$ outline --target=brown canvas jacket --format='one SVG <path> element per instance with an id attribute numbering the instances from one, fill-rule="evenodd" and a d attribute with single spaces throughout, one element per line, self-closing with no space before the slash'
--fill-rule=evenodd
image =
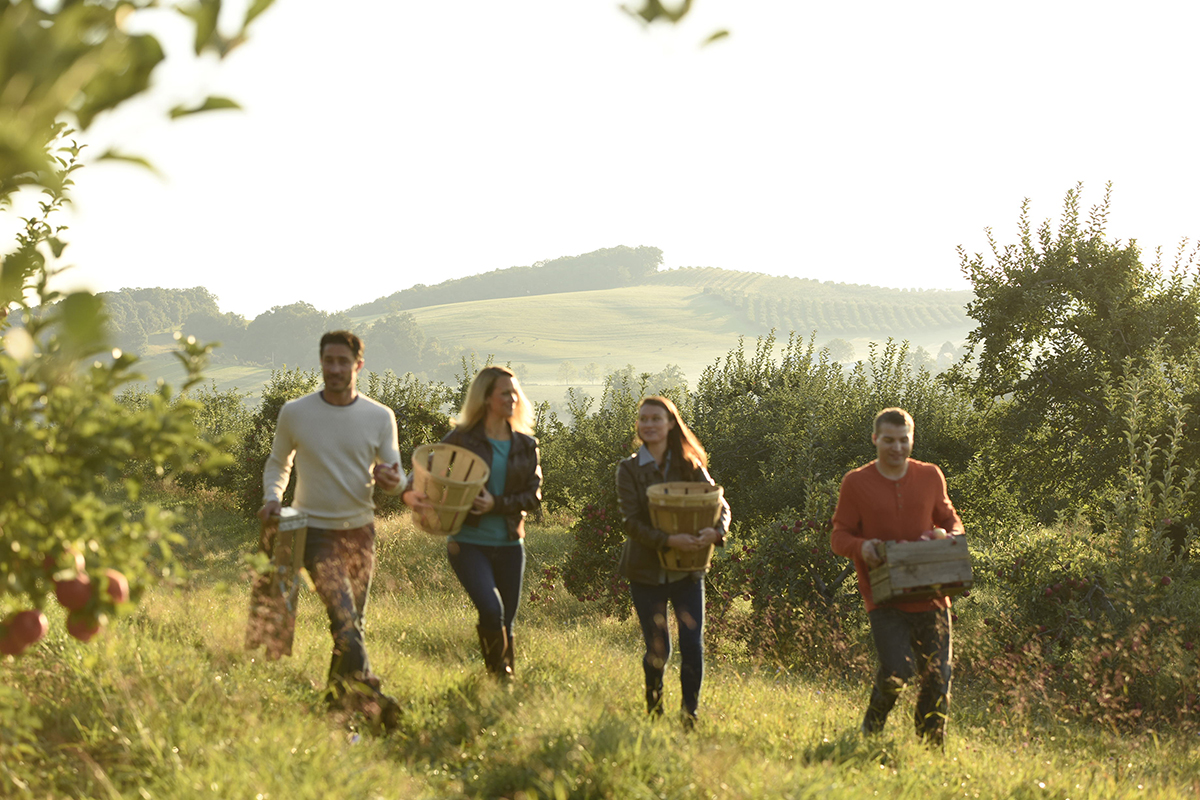
<path id="1" fill-rule="evenodd" d="M 659 584 L 669 579 L 658 558 L 659 551 L 667 547 L 668 534 L 653 527 L 650 520 L 649 503 L 646 491 L 650 486 L 661 483 L 679 481 L 701 481 L 716 485 L 705 468 L 692 469 L 688 464 L 679 469 L 668 457 L 665 471 L 660 471 L 653 457 L 641 458 L 644 449 L 619 462 L 616 473 L 618 500 L 626 536 L 618 568 L 619 573 L 628 580 L 636 583 Z M 723 501 L 721 515 L 715 527 L 723 538 L 717 543 L 723 547 L 730 520 L 730 510 L 727 502 Z M 703 572 L 688 573 L 692 579 L 703 578 Z"/>
<path id="2" fill-rule="evenodd" d="M 542 475 L 537 438 L 511 430 L 512 442 L 507 465 L 504 492 L 494 496 L 495 505 L 491 513 L 500 514 L 505 518 L 509 540 L 523 539 L 525 535 L 524 521 L 527 513 L 540 507 Z M 443 438 L 443 442 L 463 447 L 480 456 L 490 466 L 493 456 L 492 447 L 485 434 L 483 420 L 467 431 L 453 429 Z M 465 524 L 475 526 L 479 524 L 481 514 L 469 514 Z"/>

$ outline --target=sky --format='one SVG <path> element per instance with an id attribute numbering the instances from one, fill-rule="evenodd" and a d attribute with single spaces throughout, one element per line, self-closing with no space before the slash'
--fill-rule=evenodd
<path id="1" fill-rule="evenodd" d="M 1003 3 L 749 0 L 698 0 L 683 24 L 644 26 L 611 0 L 465 0 L 443 3 L 384 0 L 279 0 L 253 26 L 250 41 L 221 62 L 171 58 L 159 71 L 154 96 L 99 120 L 84 136 L 93 157 L 110 146 L 150 158 L 160 175 L 123 164 L 96 163 L 77 173 L 63 284 L 94 289 L 207 286 L 225 310 L 248 316 L 301 300 L 331 313 L 412 286 L 619 245 L 660 247 L 667 267 L 704 266 L 890 287 L 968 289 L 955 248 L 984 252 L 989 226 L 1003 243 L 1014 239 L 1020 204 L 1029 197 L 1034 220 L 1056 217 L 1067 191 L 1082 181 L 1085 208 L 1114 184 L 1109 235 L 1173 251 L 1183 237 L 1200 237 L 1200 148 L 1196 147 L 1194 39 L 1200 3 L 1042 0 Z M 212 94 L 234 97 L 244 108 L 163 122 L 162 109 Z M 159 32 L 172 53 L 187 50 L 184 26 L 151 11 L 136 21 Z M 703 44 L 718 29 L 730 36 Z"/>

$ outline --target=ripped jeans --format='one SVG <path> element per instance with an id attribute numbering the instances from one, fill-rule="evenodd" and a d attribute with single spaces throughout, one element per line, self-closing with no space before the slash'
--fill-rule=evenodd
<path id="1" fill-rule="evenodd" d="M 630 582 L 630 592 L 643 634 L 646 650 L 643 661 L 648 702 L 655 691 L 661 699 L 663 671 L 672 649 L 667 619 L 667 603 L 671 603 L 678 625 L 681 666 L 680 676 L 683 707 L 689 715 L 695 716 L 704 672 L 704 651 L 703 638 L 705 595 L 705 581 L 702 574 L 698 579 L 687 578 L 658 585 Z"/>

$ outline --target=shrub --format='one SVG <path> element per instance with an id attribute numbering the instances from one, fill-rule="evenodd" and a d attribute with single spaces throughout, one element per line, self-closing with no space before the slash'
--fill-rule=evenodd
<path id="1" fill-rule="evenodd" d="M 562 568 L 564 586 L 578 600 L 595 604 L 594 608 L 600 613 L 622 619 L 627 618 L 631 611 L 631 602 L 628 593 L 628 584 L 617 572 L 619 557 L 626 537 L 620 514 L 616 507 L 614 490 L 609 505 L 590 504 L 585 506 L 571 530 L 572 548 Z"/>
<path id="2" fill-rule="evenodd" d="M 368 374 L 364 394 L 392 409 L 396 416 L 401 464 L 407 475 L 412 469 L 412 453 L 418 445 L 439 441 L 451 428 L 447 408 L 454 395 L 454 389 L 440 382 L 419 380 L 411 372 L 399 377 L 390 370 L 381 374 L 373 372 Z M 388 495 L 377 488 L 374 499 L 377 509 L 382 514 L 401 512 L 405 507 L 399 495 Z"/>
<path id="3" fill-rule="evenodd" d="M 829 543 L 832 490 L 835 501 L 836 489 L 828 483 L 811 491 L 804 512 L 784 511 L 774 518 L 733 539 L 708 576 L 709 619 L 714 632 L 721 630 L 730 609 L 740 600 L 749 603 L 751 614 L 740 630 L 722 631 L 721 635 L 741 637 L 752 654 L 791 667 L 811 669 L 833 665 L 840 671 L 862 668 L 869 650 L 863 636 L 865 617 L 852 564 L 832 554 Z"/>
<path id="4" fill-rule="evenodd" d="M 263 489 L 262 482 L 265 465 L 270 453 L 279 412 L 285 402 L 315 391 L 318 385 L 318 374 L 314 371 L 295 370 L 273 370 L 270 379 L 263 389 L 259 406 L 237 456 L 237 473 L 236 486 L 239 509 L 248 515 L 256 513 L 262 506 Z M 284 506 L 290 504 L 294 488 L 294 473 L 283 497 Z"/>

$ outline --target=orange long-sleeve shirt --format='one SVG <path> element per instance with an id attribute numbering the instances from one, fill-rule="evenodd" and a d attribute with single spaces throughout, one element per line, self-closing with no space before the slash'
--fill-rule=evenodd
<path id="1" fill-rule="evenodd" d="M 831 545 L 834 553 L 852 560 L 856 569 L 859 589 L 869 612 L 876 607 L 871 596 L 869 571 L 861 555 L 863 542 L 872 539 L 891 541 L 917 540 L 925 532 L 939 526 L 951 533 L 963 533 L 963 525 L 948 496 L 945 478 L 938 466 L 909 458 L 906 474 L 898 480 L 891 480 L 880 473 L 874 461 L 844 475 L 832 523 Z M 910 612 L 949 608 L 949 598 L 936 598 L 914 602 L 889 604 L 890 607 Z"/>

